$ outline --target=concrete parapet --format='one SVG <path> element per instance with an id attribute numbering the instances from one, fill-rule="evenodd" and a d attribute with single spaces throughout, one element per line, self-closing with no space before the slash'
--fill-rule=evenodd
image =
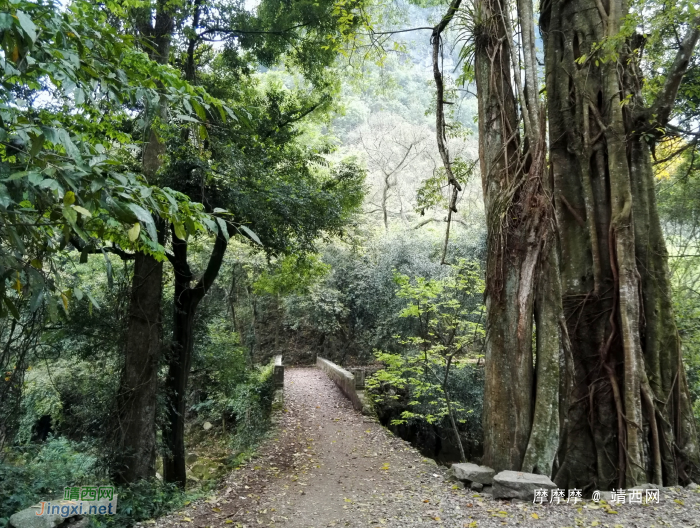
<path id="1" fill-rule="evenodd" d="M 365 368 L 350 368 L 349 371 L 354 377 L 355 381 L 355 389 L 364 389 L 365 385 Z"/>
<path id="2" fill-rule="evenodd" d="M 273 373 L 274 383 L 276 387 L 284 387 L 284 367 L 282 363 L 282 355 L 277 355 L 274 359 L 274 368 Z"/>
<path id="3" fill-rule="evenodd" d="M 352 403 L 354 408 L 359 411 L 363 411 L 363 404 L 358 395 L 356 389 L 356 382 L 353 374 L 328 360 L 317 356 L 317 367 L 324 371 L 327 375 L 340 389 Z"/>

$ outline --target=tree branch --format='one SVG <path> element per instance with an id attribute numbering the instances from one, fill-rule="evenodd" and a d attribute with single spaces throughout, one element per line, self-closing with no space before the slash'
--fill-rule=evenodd
<path id="1" fill-rule="evenodd" d="M 462 190 L 452 171 L 449 156 L 445 142 L 444 90 L 444 86 L 442 74 L 439 67 L 439 61 L 441 42 L 441 34 L 453 18 L 461 3 L 461 0 L 452 0 L 447 12 L 442 19 L 433 29 L 431 37 L 431 41 L 433 48 L 433 71 L 437 94 L 436 101 L 436 134 L 438 147 L 448 179 L 449 183 L 453 185 L 458 191 Z"/>
<path id="2" fill-rule="evenodd" d="M 423 30 L 434 30 L 434 27 L 427 26 L 425 27 L 420 27 L 410 28 L 399 30 L 395 30 L 379 32 L 372 31 L 371 33 L 367 33 L 364 35 L 390 35 L 408 32 Z"/>
<path id="3" fill-rule="evenodd" d="M 207 267 L 202 277 L 197 283 L 192 290 L 192 302 L 195 307 L 210 289 L 219 273 L 228 244 L 227 238 L 219 231 Z"/>
<path id="4" fill-rule="evenodd" d="M 273 134 L 272 133 L 290 124 L 298 121 L 302 119 L 313 112 L 323 104 L 328 98 L 324 96 L 321 101 L 302 111 L 294 116 L 290 116 L 286 119 L 282 120 L 277 126 L 277 130 L 273 131 L 269 131 L 262 136 L 263 140 L 269 137 Z"/>
<path id="5" fill-rule="evenodd" d="M 82 253 L 85 252 L 88 254 L 101 254 L 103 251 L 115 254 L 123 260 L 134 260 L 136 255 L 132 253 L 128 253 L 114 244 L 111 246 L 100 247 L 102 248 L 88 246 L 81 240 L 78 237 L 74 236 L 70 238 L 70 242 L 76 249 Z"/>
<path id="6" fill-rule="evenodd" d="M 668 74 L 662 91 L 655 103 L 650 111 L 650 116 L 656 116 L 653 121 L 660 126 L 665 126 L 669 119 L 683 77 L 686 72 L 695 47 L 700 37 L 700 17 L 696 17 L 691 23 L 691 26 L 680 45 L 673 63 Z"/>

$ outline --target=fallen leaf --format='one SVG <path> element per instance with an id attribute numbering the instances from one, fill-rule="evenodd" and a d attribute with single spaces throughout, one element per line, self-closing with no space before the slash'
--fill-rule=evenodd
<path id="1" fill-rule="evenodd" d="M 537 513 L 532 513 L 532 518 L 537 519 L 539 519 L 539 517 Z"/>

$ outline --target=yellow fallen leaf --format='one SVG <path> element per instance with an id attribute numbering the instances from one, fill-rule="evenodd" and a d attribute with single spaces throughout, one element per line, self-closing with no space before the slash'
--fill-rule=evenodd
<path id="1" fill-rule="evenodd" d="M 232 524 L 233 522 L 233 521 L 229 519 L 225 521 L 225 524 Z"/>
<path id="2" fill-rule="evenodd" d="M 679 499 L 674 499 L 674 502 L 678 503 L 680 505 L 684 505 L 683 501 Z"/>
<path id="3" fill-rule="evenodd" d="M 606 513 L 611 514 L 618 514 L 618 512 L 614 510 L 610 509 L 605 509 Z"/>
<path id="4" fill-rule="evenodd" d="M 591 526 L 593 527 L 595 526 L 599 526 L 599 524 L 600 524 L 598 520 L 595 520 L 591 522 Z"/>
<path id="5" fill-rule="evenodd" d="M 532 518 L 537 519 L 539 519 L 539 517 L 537 513 L 532 513 Z"/>
<path id="6" fill-rule="evenodd" d="M 220 513 L 221 511 L 221 509 L 217 507 L 213 508 L 212 507 L 212 511 L 217 512 L 215 513 Z"/>
<path id="7" fill-rule="evenodd" d="M 183 517 L 183 519 L 182 520 L 186 522 L 192 522 L 192 519 L 188 517 Z"/>

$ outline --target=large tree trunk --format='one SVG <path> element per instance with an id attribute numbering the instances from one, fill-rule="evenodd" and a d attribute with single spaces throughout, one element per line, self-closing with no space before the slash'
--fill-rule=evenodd
<path id="1" fill-rule="evenodd" d="M 486 302 L 487 310 L 487 340 L 485 360 L 484 443 L 483 462 L 497 470 L 512 469 L 551 473 L 559 438 L 559 364 L 562 346 L 561 308 L 555 295 L 559 288 L 552 205 L 544 168 L 545 156 L 542 115 L 538 101 L 534 66 L 527 69 L 524 90 L 519 77 L 512 79 L 511 70 L 515 62 L 510 44 L 512 32 L 504 3 L 500 0 L 478 0 L 479 19 L 475 23 L 475 72 L 478 94 L 480 161 L 487 220 L 488 242 Z M 514 85 L 521 100 L 530 99 L 521 104 L 526 140 L 521 142 Z M 537 369 L 533 368 L 533 325 L 536 319 Z M 521 16 L 531 16 L 527 3 L 520 2 Z M 534 38 L 528 38 L 529 45 L 534 47 Z M 543 276 L 543 268 L 551 272 Z"/>
<path id="2" fill-rule="evenodd" d="M 129 313 L 127 349 L 125 355 L 125 363 L 118 394 L 118 415 L 119 419 L 118 440 L 119 453 L 115 471 L 117 480 L 126 483 L 155 476 L 156 426 L 158 367 L 161 350 L 161 312 L 163 264 L 147 253 L 140 251 L 136 254 Z M 173 29 L 173 18 L 164 5 L 159 2 L 153 26 L 151 8 L 140 9 L 137 13 L 137 25 L 142 37 L 148 41 L 146 48 L 150 58 L 162 64 L 167 63 L 169 57 L 170 39 Z M 162 163 L 161 158 L 165 148 L 152 128 L 148 127 L 145 132 L 142 164 L 144 174 L 152 184 Z M 150 111 L 154 115 L 165 116 L 165 107 L 162 103 Z M 162 222 L 158 222 L 160 243 L 163 243 Z"/>
<path id="3" fill-rule="evenodd" d="M 125 483 L 153 477 L 155 472 L 156 444 L 156 410 L 157 378 L 161 341 L 161 290 L 163 265 L 148 255 L 138 251 L 135 260 L 130 305 L 125 360 L 118 397 L 119 437 L 117 448 L 119 457 L 115 471 L 115 480 Z"/>
<path id="4" fill-rule="evenodd" d="M 692 465 L 698 462 L 696 436 L 680 354 L 680 345 L 671 308 L 666 252 L 655 204 L 653 175 L 648 148 L 640 133 L 655 124 L 648 120 L 641 94 L 642 78 L 630 43 L 620 42 L 616 61 L 595 51 L 594 45 L 617 35 L 626 10 L 626 2 L 612 0 L 606 4 L 594 0 L 554 1 L 543 3 L 541 21 L 545 45 L 551 164 L 561 249 L 562 299 L 572 348 L 573 368 L 565 384 L 572 390 L 555 481 L 561 488 L 631 487 L 642 482 L 670 485 L 689 480 Z"/>

